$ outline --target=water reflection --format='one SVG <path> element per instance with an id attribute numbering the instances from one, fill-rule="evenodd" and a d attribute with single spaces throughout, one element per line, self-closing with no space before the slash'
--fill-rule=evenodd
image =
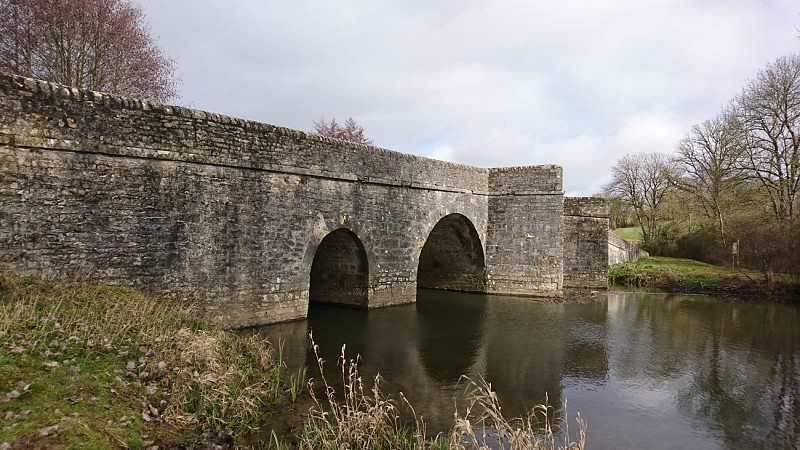
<path id="1" fill-rule="evenodd" d="M 596 302 L 588 304 L 571 304 L 565 305 L 566 315 L 568 322 L 566 332 L 566 345 L 562 377 L 580 378 L 585 382 L 601 383 L 607 380 L 608 368 L 607 336 L 608 306 L 607 302 Z"/>
<path id="2" fill-rule="evenodd" d="M 487 317 L 487 360 L 483 375 L 493 386 L 502 400 L 505 412 L 515 415 L 521 415 L 529 405 L 544 403 L 547 395 L 551 405 L 559 405 L 561 401 L 561 381 L 564 362 L 568 321 L 565 312 L 565 305 L 552 303 L 537 304 L 528 299 L 496 296 L 489 303 Z M 529 313 L 533 307 L 537 314 Z"/>
<path id="3" fill-rule="evenodd" d="M 419 339 L 417 347 L 420 359 L 425 369 L 426 374 L 443 385 L 457 383 L 461 375 L 471 373 L 479 355 L 483 339 L 487 300 L 487 296 L 479 294 L 466 295 L 454 292 L 439 292 L 431 290 L 420 290 L 416 311 L 419 324 Z"/>
<path id="4" fill-rule="evenodd" d="M 579 408 L 600 421 L 593 436 L 603 448 L 615 445 L 652 447 L 653 439 L 679 439 L 682 448 L 800 448 L 799 407 L 800 372 L 797 365 L 800 337 L 797 325 L 800 315 L 797 308 L 773 304 L 746 304 L 696 296 L 612 294 L 607 302 L 613 313 L 609 313 L 610 380 L 601 392 L 584 393 L 592 408 Z M 621 439 L 613 428 L 638 431 Z M 583 396 L 578 388 L 565 393 L 572 400 Z"/>
<path id="5" fill-rule="evenodd" d="M 464 385 L 458 383 L 461 374 L 490 381 L 503 402 L 505 414 L 519 415 L 530 405 L 544 401 L 545 391 L 555 406 L 568 398 L 570 411 L 580 411 L 589 424 L 589 448 L 800 448 L 800 311 L 795 307 L 771 304 L 746 304 L 701 297 L 615 293 L 590 304 L 537 303 L 528 299 L 420 290 L 418 304 L 380 310 L 353 310 L 313 304 L 307 321 L 264 328 L 263 333 L 286 339 L 285 350 L 290 366 L 316 364 L 304 337 L 311 328 L 331 371 L 345 342 L 350 355 L 361 354 L 366 377 L 380 371 L 387 380 L 387 391 L 403 391 L 434 432 L 449 428 L 454 404 L 463 395 Z"/>

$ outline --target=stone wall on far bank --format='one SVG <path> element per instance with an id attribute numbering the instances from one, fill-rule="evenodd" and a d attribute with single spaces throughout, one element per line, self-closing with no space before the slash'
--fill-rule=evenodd
<path id="1" fill-rule="evenodd" d="M 564 261 L 563 282 L 564 288 L 607 289 L 608 285 L 608 276 L 609 244 L 608 240 L 609 220 L 608 202 L 604 199 L 591 197 L 564 197 Z"/>
<path id="2" fill-rule="evenodd" d="M 608 265 L 631 262 L 635 261 L 641 258 L 648 257 L 649 253 L 639 248 L 633 244 L 621 238 L 611 231 L 607 231 L 608 239 Z"/>

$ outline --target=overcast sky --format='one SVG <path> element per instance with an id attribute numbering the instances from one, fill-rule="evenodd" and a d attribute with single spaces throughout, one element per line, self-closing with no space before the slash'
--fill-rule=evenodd
<path id="1" fill-rule="evenodd" d="M 796 0 L 401 0 L 290 0 L 140 0 L 158 45 L 175 61 L 181 81 L 179 104 L 223 114 L 310 131 L 315 120 L 354 117 L 378 147 L 483 167 L 552 164 L 564 166 L 564 189 L 568 195 L 590 195 L 599 191 L 617 157 L 630 152 L 671 151 L 693 124 L 714 116 L 762 67 L 781 56 L 800 51 L 800 3 Z"/>

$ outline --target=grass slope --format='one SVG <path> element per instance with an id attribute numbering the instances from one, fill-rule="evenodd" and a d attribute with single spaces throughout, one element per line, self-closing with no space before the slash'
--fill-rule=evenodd
<path id="1" fill-rule="evenodd" d="M 609 267 L 609 280 L 610 284 L 641 288 L 651 288 L 668 291 L 737 295 L 771 294 L 791 292 L 795 287 L 782 284 L 768 285 L 763 282 L 763 276 L 757 271 L 708 264 L 688 259 L 664 257 L 646 257 L 635 262 L 614 265 Z"/>
<path id="2" fill-rule="evenodd" d="M 640 227 L 627 227 L 625 228 L 618 228 L 613 231 L 615 234 L 624 239 L 631 242 L 637 242 L 641 241 L 642 237 L 642 232 Z"/>

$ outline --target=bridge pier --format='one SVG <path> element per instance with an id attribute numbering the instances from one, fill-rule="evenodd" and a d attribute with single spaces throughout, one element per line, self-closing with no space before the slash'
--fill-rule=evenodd
<path id="1" fill-rule="evenodd" d="M 487 280 L 486 285 L 488 293 L 528 296 L 559 297 L 563 296 L 563 205 L 562 168 L 554 165 L 541 166 L 489 169 L 488 178 Z"/>

